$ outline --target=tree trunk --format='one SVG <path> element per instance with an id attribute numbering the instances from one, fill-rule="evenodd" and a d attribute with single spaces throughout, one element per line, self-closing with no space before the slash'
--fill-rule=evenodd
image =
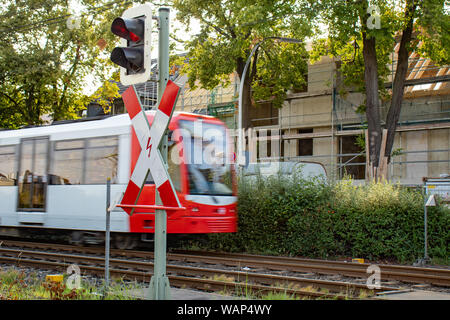
<path id="1" fill-rule="evenodd" d="M 394 142 L 396 128 L 399 120 L 401 109 L 404 92 L 404 86 L 408 68 L 408 61 L 410 53 L 408 50 L 408 46 L 411 41 L 413 29 L 413 18 L 416 6 L 413 1 L 409 1 L 406 3 L 405 16 L 408 22 L 404 30 L 403 30 L 400 44 L 398 52 L 397 67 L 393 84 L 391 106 L 390 106 L 386 120 L 387 138 L 385 153 L 389 162 Z"/>
<path id="2" fill-rule="evenodd" d="M 40 109 L 39 102 L 35 101 L 35 94 L 34 87 L 32 84 L 32 86 L 26 89 L 27 98 L 24 100 L 25 104 L 26 115 L 25 120 L 26 121 L 28 125 L 36 125 L 40 123 Z"/>
<path id="3" fill-rule="evenodd" d="M 379 165 L 379 157 L 381 142 L 381 130 L 379 105 L 378 82 L 378 72 L 376 50 L 375 46 L 376 42 L 374 37 L 368 38 L 365 32 L 363 34 L 363 52 L 365 68 L 364 79 L 365 79 L 366 95 L 366 113 L 368 124 L 369 160 L 371 166 L 376 169 Z"/>

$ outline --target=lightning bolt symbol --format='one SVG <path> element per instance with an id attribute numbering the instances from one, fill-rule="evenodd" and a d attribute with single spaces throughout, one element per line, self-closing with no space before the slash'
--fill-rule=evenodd
<path id="1" fill-rule="evenodd" d="M 149 150 L 148 155 L 148 157 L 150 157 L 152 145 L 150 142 L 151 141 L 151 137 L 149 137 L 148 140 L 146 149 Z"/>

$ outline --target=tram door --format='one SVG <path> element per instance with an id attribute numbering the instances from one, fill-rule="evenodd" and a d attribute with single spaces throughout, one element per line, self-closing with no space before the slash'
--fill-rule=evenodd
<path id="1" fill-rule="evenodd" d="M 21 141 L 19 154 L 20 160 L 19 164 L 18 187 L 18 200 L 17 211 L 39 211 L 44 212 L 46 209 L 47 178 L 49 141 L 48 136 L 43 138 L 38 138 L 22 139 Z"/>

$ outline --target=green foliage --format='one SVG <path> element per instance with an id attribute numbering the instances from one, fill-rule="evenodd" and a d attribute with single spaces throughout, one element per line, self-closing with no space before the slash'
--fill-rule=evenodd
<path id="1" fill-rule="evenodd" d="M 239 216 L 238 234 L 226 236 L 232 240 L 228 243 L 217 242 L 221 249 L 244 251 L 249 252 L 260 252 L 277 254 L 282 253 L 289 253 L 288 242 L 292 241 L 287 237 L 291 232 L 292 219 L 301 212 L 309 212 L 314 211 L 320 207 L 326 207 L 327 191 L 330 192 L 329 186 L 316 182 L 304 180 L 298 175 L 295 180 L 291 181 L 281 177 L 259 178 L 255 183 L 240 180 L 238 208 Z M 300 192 L 303 197 L 297 197 Z"/>
<path id="2" fill-rule="evenodd" d="M 407 75 L 408 58 L 413 51 L 422 57 L 429 58 L 438 65 L 450 64 L 450 17 L 447 2 L 443 0 L 405 1 L 364 0 L 358 1 L 337 1 L 323 0 L 317 2 L 320 19 L 327 27 L 328 35 L 316 33 L 310 60 L 314 62 L 326 54 L 337 58 L 343 81 L 339 89 L 341 96 L 352 90 L 366 93 L 370 100 L 359 106 L 357 112 L 365 112 L 369 124 L 369 135 L 376 138 L 370 140 L 370 162 L 378 167 L 378 163 L 374 163 L 380 153 L 381 135 L 371 135 L 381 132 L 381 120 L 385 120 L 388 136 L 385 154 L 391 155 L 395 132 L 401 108 L 405 82 Z M 386 119 L 381 119 L 378 100 L 387 101 L 392 100 Z M 377 14 L 373 15 L 367 11 L 371 7 L 377 8 Z M 379 25 L 373 27 L 372 20 L 376 16 L 379 20 Z M 392 80 L 392 90 L 388 90 L 384 84 Z M 389 65 L 397 71 L 390 70 Z M 393 54 L 397 47 L 397 55 Z M 396 98 L 391 100 L 391 95 Z"/>
<path id="3" fill-rule="evenodd" d="M 82 89 L 86 84 L 85 80 L 93 77 L 105 80 L 112 65 L 109 61 L 109 53 L 116 41 L 110 31 L 111 18 L 119 15 L 130 3 L 124 4 L 117 1 L 101 1 L 85 0 L 79 1 L 82 12 L 73 12 L 79 15 L 79 28 L 68 27 L 67 21 L 72 13 L 67 2 L 61 0 L 49 2 L 40 0 L 20 1 L 3 1 L 0 7 L 0 128 L 14 129 L 24 125 L 34 125 L 43 123 L 46 117 L 55 120 L 76 118 L 89 101 L 97 97 L 87 97 Z"/>
<path id="4" fill-rule="evenodd" d="M 448 1 L 442 0 L 426 0 L 423 1 L 419 11 L 417 22 L 419 32 L 417 36 L 422 45 L 418 49 L 418 53 L 422 56 L 427 57 L 439 65 L 446 65 L 450 64 L 450 14 L 448 3 Z"/>
<path id="5" fill-rule="evenodd" d="M 319 1 L 322 22 L 329 28 L 329 36 L 325 39 L 319 37 L 323 36 L 319 33 L 315 34 L 316 38 L 313 43 L 313 51 L 311 54 L 311 61 L 316 62 L 321 56 L 328 55 L 335 57 L 339 57 L 341 62 L 340 71 L 343 76 L 343 86 L 341 90 L 355 89 L 361 92 L 365 92 L 365 86 L 364 75 L 365 67 L 363 55 L 363 34 L 366 33 L 370 37 L 375 37 L 376 41 L 377 61 L 379 81 L 379 94 L 385 99 L 389 98 L 383 84 L 387 79 L 390 72 L 388 66 L 391 62 L 390 57 L 395 45 L 395 36 L 401 27 L 402 11 L 397 9 L 402 7 L 397 2 L 375 1 L 371 1 L 370 4 L 380 7 L 380 29 L 367 29 L 366 25 L 366 21 L 369 17 L 366 13 L 368 5 L 367 1 L 348 2 L 348 1 L 326 1 Z"/>
<path id="6" fill-rule="evenodd" d="M 199 84 L 204 88 L 211 90 L 220 84 L 225 85 L 229 83 L 231 73 L 236 72 L 242 78 L 243 69 L 248 56 L 254 46 L 265 38 L 275 36 L 296 38 L 302 40 L 307 36 L 311 35 L 310 15 L 312 10 L 307 5 L 307 1 L 221 1 L 198 1 L 194 0 L 184 1 L 174 0 L 174 6 L 177 10 L 177 18 L 188 26 L 195 18 L 201 26 L 200 33 L 193 37 L 187 44 L 189 63 L 185 65 L 184 70 L 189 76 L 189 84 L 192 89 Z M 284 100 L 288 90 L 301 89 L 304 84 L 304 76 L 307 67 L 306 60 L 307 55 L 304 47 L 304 43 L 290 44 L 277 43 L 273 40 L 267 40 L 254 55 L 254 60 L 249 69 L 246 77 L 253 89 L 253 101 L 272 100 L 275 106 L 280 107 Z"/>
<path id="7" fill-rule="evenodd" d="M 307 61 L 308 55 L 304 47 L 295 43 L 285 43 L 267 42 L 262 45 L 263 54 L 260 54 L 257 64 L 258 71 L 252 84 L 253 92 L 253 99 L 256 101 L 267 100 L 271 100 L 274 107 L 281 107 L 285 99 L 288 90 L 299 91 L 305 87 L 306 83 L 305 76 L 307 73 Z"/>
<path id="8" fill-rule="evenodd" d="M 259 179 L 257 183 L 252 184 L 240 180 L 238 209 L 239 219 L 238 232 L 234 234 L 213 234 L 206 245 L 209 249 L 272 254 L 283 254 L 325 258 L 341 256 L 358 257 L 374 260 L 384 259 L 405 262 L 410 262 L 423 256 L 423 210 L 424 200 L 421 192 L 387 183 L 373 183 L 363 186 L 354 186 L 349 179 L 332 186 L 320 181 L 307 181 L 298 176 L 292 180 L 280 178 Z M 443 205 L 430 209 L 428 215 L 430 256 L 449 262 L 450 220 L 450 210 Z"/>
<path id="9" fill-rule="evenodd" d="M 106 80 L 95 92 L 94 94 L 90 96 L 91 99 L 96 101 L 103 109 L 105 114 L 108 114 L 111 110 L 112 104 L 113 106 L 114 99 L 122 97 L 119 93 L 119 88 L 116 82 L 110 80 Z M 119 81 L 119 73 L 117 72 L 113 74 L 112 80 Z"/>

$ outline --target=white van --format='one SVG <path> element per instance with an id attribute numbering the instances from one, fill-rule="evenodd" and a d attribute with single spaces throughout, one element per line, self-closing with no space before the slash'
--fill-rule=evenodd
<path id="1" fill-rule="evenodd" d="M 272 162 L 250 163 L 245 167 L 241 170 L 243 178 L 255 179 L 259 174 L 263 177 L 275 176 L 279 175 L 283 177 L 290 177 L 297 172 L 301 174 L 303 178 L 309 179 L 316 178 L 322 178 L 326 180 L 327 176 L 325 168 L 322 164 L 314 162 L 303 162 Z"/>

